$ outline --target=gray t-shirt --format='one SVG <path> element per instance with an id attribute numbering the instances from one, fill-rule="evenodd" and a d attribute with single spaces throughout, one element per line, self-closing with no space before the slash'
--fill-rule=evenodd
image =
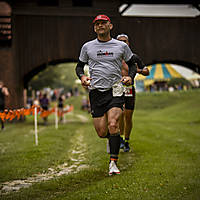
<path id="1" fill-rule="evenodd" d="M 97 89 L 101 91 L 104 91 L 110 89 L 115 83 L 120 81 L 121 77 L 121 74 L 122 60 L 128 61 L 133 55 L 133 54 L 128 45 L 125 43 L 115 39 L 111 39 L 110 41 L 106 42 L 101 42 L 96 39 L 86 43 L 83 45 L 80 53 L 79 60 L 85 63 L 88 63 L 90 76 L 93 79 L 90 81 L 91 87 L 88 89 Z"/>

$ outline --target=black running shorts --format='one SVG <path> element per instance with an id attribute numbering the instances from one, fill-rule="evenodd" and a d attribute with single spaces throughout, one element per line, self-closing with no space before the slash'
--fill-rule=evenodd
<path id="1" fill-rule="evenodd" d="M 124 100 L 124 96 L 117 97 L 113 97 L 112 93 L 112 89 L 109 90 L 104 92 L 101 92 L 96 89 L 89 91 L 89 96 L 91 108 L 91 113 L 93 118 L 100 117 L 101 117 L 110 109 L 114 107 L 118 107 L 122 109 L 123 109 Z"/>
<path id="2" fill-rule="evenodd" d="M 135 100 L 136 96 L 135 93 L 136 95 L 135 88 L 133 85 L 132 90 L 132 96 L 125 96 L 125 109 L 134 110 L 135 106 Z"/>

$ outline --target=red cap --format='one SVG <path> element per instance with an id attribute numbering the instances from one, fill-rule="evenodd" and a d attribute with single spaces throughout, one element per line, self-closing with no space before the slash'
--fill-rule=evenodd
<path id="1" fill-rule="evenodd" d="M 93 21 L 94 24 L 97 20 L 103 20 L 111 22 L 110 18 L 108 16 L 104 15 L 98 15 L 98 17 L 97 15 Z"/>

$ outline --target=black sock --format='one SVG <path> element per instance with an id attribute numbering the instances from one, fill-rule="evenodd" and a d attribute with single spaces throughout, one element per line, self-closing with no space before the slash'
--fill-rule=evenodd
<path id="1" fill-rule="evenodd" d="M 117 159 L 118 159 L 118 157 L 120 146 L 120 134 L 118 133 L 114 134 L 111 134 L 109 139 L 110 151 L 110 158 Z"/>
<path id="2" fill-rule="evenodd" d="M 125 138 L 125 142 L 128 142 L 129 140 L 129 138 Z"/>

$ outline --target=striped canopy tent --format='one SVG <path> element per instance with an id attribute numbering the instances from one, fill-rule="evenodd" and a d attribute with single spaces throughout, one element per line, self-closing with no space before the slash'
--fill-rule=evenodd
<path id="1" fill-rule="evenodd" d="M 154 65 L 147 66 L 150 72 L 151 73 L 147 76 L 144 76 L 140 74 L 137 74 L 135 80 L 138 81 L 144 81 L 144 85 L 148 86 L 149 85 L 150 85 L 156 81 L 168 81 L 173 78 L 182 78 L 183 76 L 178 72 L 169 64 L 152 64 Z"/>

